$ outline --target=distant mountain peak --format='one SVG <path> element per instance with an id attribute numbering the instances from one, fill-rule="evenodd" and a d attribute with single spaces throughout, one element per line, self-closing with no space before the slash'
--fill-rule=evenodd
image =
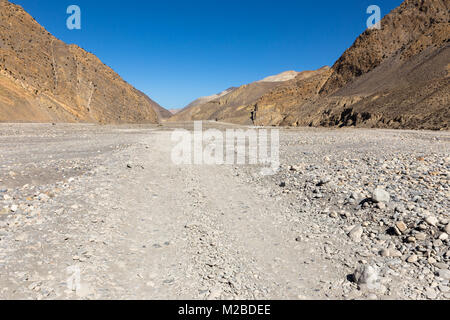
<path id="1" fill-rule="evenodd" d="M 279 73 L 279 74 L 267 77 L 257 82 L 282 82 L 291 80 L 295 78 L 300 72 L 294 71 L 284 71 L 286 72 Z"/>

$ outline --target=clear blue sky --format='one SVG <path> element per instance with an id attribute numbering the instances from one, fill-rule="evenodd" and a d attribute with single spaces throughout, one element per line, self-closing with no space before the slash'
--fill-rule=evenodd
<path id="1" fill-rule="evenodd" d="M 181 1 L 167 0 L 11 0 L 20 5 L 51 33 L 67 43 L 74 43 L 98 56 L 104 63 L 111 67 L 130 83 L 166 108 L 180 108 L 200 96 L 213 94 L 230 87 L 252 82 L 288 70 L 310 70 L 333 64 L 339 57 L 365 29 L 368 16 L 365 11 L 370 4 L 381 6 L 383 16 L 401 4 L 402 0 L 324 0 L 318 1 L 256 0 L 185 0 Z M 79 5 L 82 13 L 82 29 L 69 31 L 66 27 L 66 8 L 72 4 Z"/>

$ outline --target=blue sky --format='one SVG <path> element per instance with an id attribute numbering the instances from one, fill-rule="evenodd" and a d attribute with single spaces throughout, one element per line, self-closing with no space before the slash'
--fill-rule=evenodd
<path id="1" fill-rule="evenodd" d="M 381 7 L 383 16 L 401 4 L 402 0 L 325 0 L 319 1 L 255 0 L 191 0 L 187 1 L 153 0 L 11 0 L 20 5 L 51 33 L 67 43 L 74 43 L 98 56 L 104 63 L 111 67 L 127 81 L 166 108 L 181 108 L 200 96 L 214 94 L 230 87 L 252 82 L 288 70 L 312 70 L 327 65 L 331 66 L 365 29 L 368 16 L 365 11 L 369 5 L 375 4 Z M 73 3 L 81 8 L 82 30 L 68 30 L 66 26 L 66 8 Z"/>

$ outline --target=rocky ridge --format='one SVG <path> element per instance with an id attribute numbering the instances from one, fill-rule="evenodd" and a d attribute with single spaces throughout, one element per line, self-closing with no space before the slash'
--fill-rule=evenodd
<path id="1" fill-rule="evenodd" d="M 384 17 L 381 23 L 382 29 L 367 30 L 357 38 L 353 45 L 340 57 L 330 70 L 320 69 L 312 75 L 308 72 L 300 74 L 295 78 L 273 87 L 252 101 L 246 100 L 247 104 L 234 103 L 225 99 L 215 104 L 206 104 L 192 113 L 184 113 L 183 120 L 217 120 L 243 124 L 271 125 L 280 126 L 346 127 L 353 126 L 363 127 L 446 130 L 450 125 L 450 49 L 449 45 L 450 21 L 448 0 L 406 0 L 400 6 Z"/>
<path id="2" fill-rule="evenodd" d="M 170 119 L 170 121 L 207 120 L 213 120 L 243 124 L 252 124 L 254 121 L 253 115 L 255 110 L 254 104 L 262 97 L 269 93 L 278 89 L 282 90 L 296 79 L 308 79 L 316 74 L 328 69 L 328 66 L 316 71 L 307 71 L 303 72 L 289 71 L 265 78 L 258 81 L 225 91 L 218 97 L 204 103 L 198 100 L 193 104 L 189 105 Z"/>

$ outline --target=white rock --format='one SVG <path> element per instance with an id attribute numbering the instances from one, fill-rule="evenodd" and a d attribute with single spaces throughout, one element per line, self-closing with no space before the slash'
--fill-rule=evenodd
<path id="1" fill-rule="evenodd" d="M 439 237 L 439 239 L 444 241 L 448 239 L 449 237 L 450 236 L 446 233 L 441 233 Z"/>
<path id="2" fill-rule="evenodd" d="M 441 269 L 437 271 L 437 275 L 441 278 L 445 279 L 446 280 L 450 280 L 450 270 L 446 269 Z"/>
<path id="3" fill-rule="evenodd" d="M 386 209 L 386 204 L 382 202 L 378 202 L 380 203 L 376 203 L 378 204 L 376 205 L 378 209 L 382 210 Z"/>
<path id="4" fill-rule="evenodd" d="M 380 285 L 379 282 L 379 278 L 377 270 L 373 267 L 369 265 L 363 265 L 359 267 L 358 268 L 353 275 L 355 281 L 359 286 L 363 285 L 367 286 L 367 288 L 371 290 L 376 289 L 378 289 Z"/>
<path id="5" fill-rule="evenodd" d="M 382 255 L 382 256 L 389 257 L 402 257 L 402 253 L 398 250 L 394 248 L 390 248 L 392 249 L 387 249 L 383 250 Z"/>
<path id="6" fill-rule="evenodd" d="M 425 296 L 426 295 L 428 299 L 435 299 L 437 298 L 437 294 L 435 290 L 431 288 L 427 288 L 425 292 Z"/>
<path id="7" fill-rule="evenodd" d="M 436 226 L 438 222 L 438 219 L 434 216 L 431 215 L 425 218 L 425 222 L 429 224 L 429 225 Z"/>
<path id="8" fill-rule="evenodd" d="M 414 254 L 410 256 L 407 260 L 408 263 L 414 263 L 418 261 L 418 256 Z"/>
<path id="9" fill-rule="evenodd" d="M 375 189 L 372 195 L 372 200 L 376 203 L 388 203 L 390 200 L 390 194 L 385 190 L 379 187 Z"/>
<path id="10" fill-rule="evenodd" d="M 357 242 L 361 242 L 361 237 L 364 231 L 362 226 L 356 226 L 350 231 L 348 235 L 353 241 Z"/>

